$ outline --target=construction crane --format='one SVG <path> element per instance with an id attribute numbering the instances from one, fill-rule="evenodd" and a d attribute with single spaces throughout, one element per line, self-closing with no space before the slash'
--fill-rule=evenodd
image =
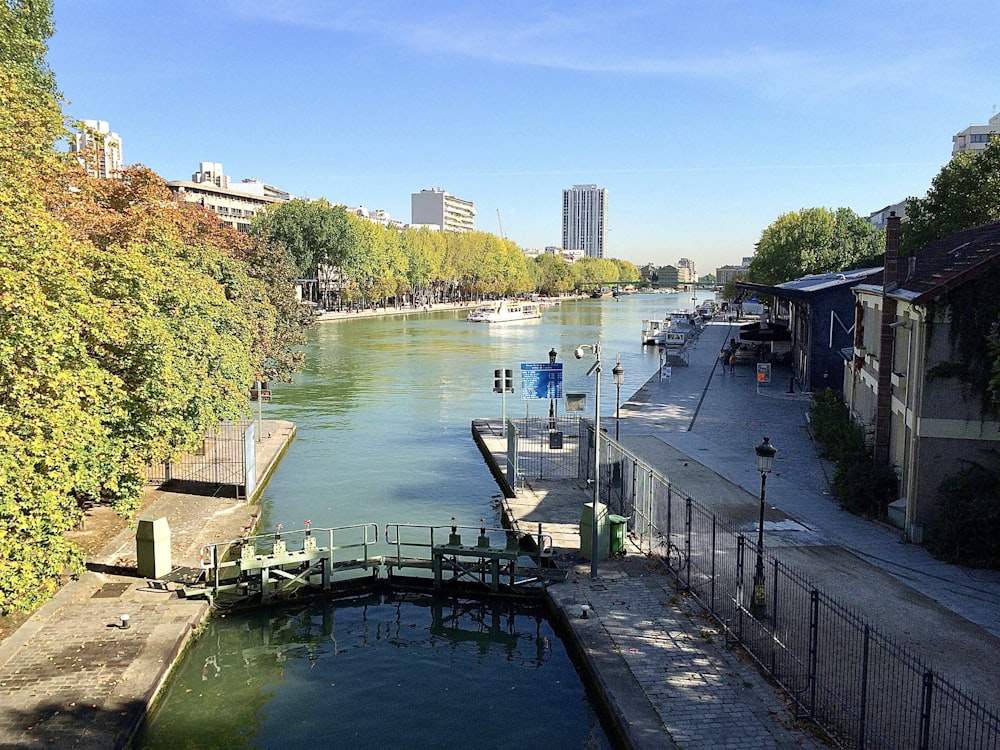
<path id="1" fill-rule="evenodd" d="M 499 209 L 497 209 L 497 216 L 499 228 L 499 235 L 501 239 L 505 239 L 502 223 L 501 217 Z"/>

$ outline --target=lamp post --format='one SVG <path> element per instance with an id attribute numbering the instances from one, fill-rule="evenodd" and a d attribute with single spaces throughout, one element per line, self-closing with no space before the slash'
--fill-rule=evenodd
<path id="1" fill-rule="evenodd" d="M 763 442 L 755 448 L 757 459 L 757 468 L 761 476 L 759 519 L 756 560 L 751 607 L 751 613 L 756 617 L 766 614 L 766 594 L 764 576 L 763 547 L 763 534 L 765 507 L 766 477 L 772 468 L 776 450 L 771 444 L 768 437 L 764 437 Z"/>
<path id="2" fill-rule="evenodd" d="M 616 413 L 615 440 L 618 441 L 620 432 L 620 389 L 624 382 L 624 368 L 621 366 L 620 353 L 617 357 L 615 366 L 612 370 L 613 377 L 613 381 L 616 387 Z"/>
<path id="3" fill-rule="evenodd" d="M 597 566 L 599 541 L 598 524 L 599 514 L 598 510 L 600 495 L 599 471 L 600 467 L 600 376 L 602 367 L 601 358 L 601 346 L 599 342 L 592 345 L 584 345 L 576 347 L 574 354 L 577 359 L 582 359 L 586 350 L 591 350 L 596 358 L 587 375 L 595 374 L 594 448 L 593 504 L 592 525 L 591 556 L 591 579 L 598 579 Z"/>
<path id="4" fill-rule="evenodd" d="M 555 430 L 555 400 L 550 398 L 549 419 L 549 423 L 548 425 L 550 430 Z M 558 354 L 555 348 L 553 347 L 548 354 L 550 365 L 555 365 Z"/>

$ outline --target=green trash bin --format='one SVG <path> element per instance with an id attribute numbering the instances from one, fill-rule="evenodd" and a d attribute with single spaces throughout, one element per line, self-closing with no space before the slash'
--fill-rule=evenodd
<path id="1" fill-rule="evenodd" d="M 613 514 L 608 517 L 610 529 L 610 554 L 613 556 L 617 554 L 624 554 L 625 550 L 625 542 L 627 531 L 627 525 L 628 519 L 622 516 Z"/>

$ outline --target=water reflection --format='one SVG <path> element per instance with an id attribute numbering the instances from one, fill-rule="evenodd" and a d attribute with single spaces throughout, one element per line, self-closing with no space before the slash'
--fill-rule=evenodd
<path id="1" fill-rule="evenodd" d="M 319 601 L 283 608 L 236 614 L 213 621 L 173 678 L 161 709 L 136 745 L 146 749 L 167 748 L 324 746 L 437 748 L 446 743 L 469 747 L 500 746 L 490 738 L 518 737 L 517 747 L 610 747 L 562 645 L 537 608 L 417 596 L 390 597 L 373 595 L 346 602 Z"/>

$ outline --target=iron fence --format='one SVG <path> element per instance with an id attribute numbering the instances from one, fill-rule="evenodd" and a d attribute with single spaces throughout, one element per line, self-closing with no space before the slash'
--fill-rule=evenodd
<path id="1" fill-rule="evenodd" d="M 793 700 L 803 718 L 812 719 L 838 747 L 862 750 L 1000 750 L 1000 717 L 898 643 L 877 630 L 859 614 L 820 590 L 766 549 L 759 551 L 765 563 L 765 601 L 751 604 L 757 547 L 756 540 L 711 512 L 612 439 L 600 441 L 600 497 L 612 513 L 627 517 L 629 536 L 641 551 L 662 562 L 681 588 L 691 593 L 720 623 L 729 638 L 740 644 Z M 544 431 L 536 427 L 518 433 L 519 449 L 523 434 L 536 435 L 521 467 L 523 478 L 592 478 L 594 463 L 592 426 L 580 419 L 576 428 L 560 419 L 560 432 L 572 436 L 557 462 L 545 446 Z"/>
<path id="2" fill-rule="evenodd" d="M 248 455 L 247 442 L 247 432 L 256 428 L 252 419 L 220 423 L 218 427 L 206 431 L 201 448 L 194 453 L 183 455 L 174 461 L 147 467 L 145 473 L 147 484 L 161 486 L 169 482 L 189 482 L 207 486 L 228 487 L 239 497 L 246 497 L 248 493 L 248 478 L 251 488 L 256 477 L 248 477 L 248 467 L 253 465 L 252 456 Z M 250 432 L 250 441 L 255 436 Z"/>

